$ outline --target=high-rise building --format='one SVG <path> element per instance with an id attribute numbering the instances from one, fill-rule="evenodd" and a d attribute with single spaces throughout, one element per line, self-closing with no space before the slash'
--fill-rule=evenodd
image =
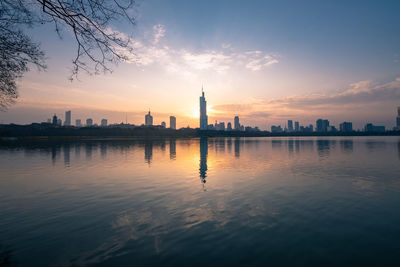
<path id="1" fill-rule="evenodd" d="M 174 116 L 170 116 L 170 128 L 172 129 L 176 129 L 176 117 Z"/>
<path id="2" fill-rule="evenodd" d="M 60 126 L 62 126 L 62 120 L 60 119 L 57 120 L 57 125 Z"/>
<path id="3" fill-rule="evenodd" d="M 82 126 L 81 123 L 81 119 L 76 119 L 75 124 L 76 127 L 81 127 Z"/>
<path id="4" fill-rule="evenodd" d="M 56 115 L 55 113 L 52 119 L 52 123 L 53 125 L 57 125 L 58 119 Z"/>
<path id="5" fill-rule="evenodd" d="M 65 113 L 65 117 L 64 126 L 71 126 L 71 111 L 66 111 Z"/>
<path id="6" fill-rule="evenodd" d="M 234 130 L 240 130 L 240 127 L 239 116 L 235 116 L 234 119 Z"/>
<path id="7" fill-rule="evenodd" d="M 316 131 L 319 132 L 327 132 L 328 130 L 329 125 L 329 121 L 328 120 L 318 119 L 316 122 Z"/>
<path id="8" fill-rule="evenodd" d="M 343 132 L 352 132 L 353 130 L 352 126 L 352 122 L 344 122 L 340 124 L 340 131 Z"/>
<path id="9" fill-rule="evenodd" d="M 106 127 L 108 123 L 107 119 L 102 119 L 101 122 L 101 127 Z"/>
<path id="10" fill-rule="evenodd" d="M 166 122 L 162 121 L 164 122 L 161 122 L 161 126 L 165 128 L 166 128 Z"/>
<path id="11" fill-rule="evenodd" d="M 297 132 L 301 131 L 300 130 L 299 122 L 297 121 L 295 121 L 295 129 L 293 129 Z"/>
<path id="12" fill-rule="evenodd" d="M 93 126 L 93 120 L 91 118 L 87 118 L 89 119 L 86 119 L 86 126 L 89 127 Z"/>
<path id="13" fill-rule="evenodd" d="M 225 130 L 229 131 L 232 131 L 232 126 L 231 122 L 228 122 L 227 125 L 227 129 Z"/>
<path id="14" fill-rule="evenodd" d="M 150 112 L 150 109 L 148 113 L 148 114 L 145 115 L 145 125 L 148 126 L 152 126 L 153 124 L 153 118 Z"/>
<path id="15" fill-rule="evenodd" d="M 367 132 L 385 132 L 385 126 L 376 126 L 371 123 L 367 123 L 364 128 L 364 131 Z"/>
<path id="16" fill-rule="evenodd" d="M 201 130 L 205 130 L 208 128 L 208 124 L 207 107 L 207 101 L 206 103 L 204 92 L 202 87 L 202 95 L 200 98 L 200 128 Z"/>
<path id="17" fill-rule="evenodd" d="M 292 120 L 288 120 L 288 132 L 293 132 L 293 121 Z"/>

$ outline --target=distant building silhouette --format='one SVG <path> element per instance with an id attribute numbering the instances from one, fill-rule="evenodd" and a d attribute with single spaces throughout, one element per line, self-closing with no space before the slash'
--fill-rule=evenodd
<path id="1" fill-rule="evenodd" d="M 166 128 L 166 124 L 163 120 L 163 122 L 161 122 L 161 126 L 165 128 Z"/>
<path id="2" fill-rule="evenodd" d="M 329 122 L 328 120 L 318 119 L 316 122 L 316 131 L 319 132 L 328 132 Z"/>
<path id="3" fill-rule="evenodd" d="M 278 126 L 272 125 L 271 128 L 271 132 L 274 133 L 282 133 L 283 131 L 283 130 L 280 125 Z"/>
<path id="4" fill-rule="evenodd" d="M 208 124 L 207 107 L 207 101 L 206 103 L 204 92 L 202 87 L 202 95 L 200 98 L 200 128 L 201 130 L 205 130 L 208 128 Z"/>
<path id="5" fill-rule="evenodd" d="M 52 123 L 55 127 L 57 125 L 58 119 L 56 115 L 57 114 L 54 114 L 52 119 Z"/>
<path id="6" fill-rule="evenodd" d="M 60 126 L 62 126 L 62 120 L 60 119 L 57 120 L 57 125 Z"/>
<path id="7" fill-rule="evenodd" d="M 108 123 L 107 119 L 102 119 L 101 122 L 101 127 L 106 127 Z"/>
<path id="8" fill-rule="evenodd" d="M 288 120 L 288 132 L 293 132 L 294 128 L 293 130 L 293 121 L 292 120 Z"/>
<path id="9" fill-rule="evenodd" d="M 71 126 L 71 111 L 66 111 L 65 113 L 65 117 L 64 126 Z"/>
<path id="10" fill-rule="evenodd" d="M 239 116 L 235 116 L 234 119 L 234 130 L 239 131 L 240 129 L 240 127 Z"/>
<path id="11" fill-rule="evenodd" d="M 220 131 L 224 131 L 225 129 L 225 124 L 224 122 L 218 123 L 216 120 L 215 122 L 214 129 Z"/>
<path id="12" fill-rule="evenodd" d="M 385 132 L 385 126 L 376 126 L 371 123 L 367 123 L 364 128 L 364 131 L 367 132 Z"/>
<path id="13" fill-rule="evenodd" d="M 81 127 L 82 126 L 81 123 L 81 119 L 76 119 L 75 124 L 76 127 Z"/>
<path id="14" fill-rule="evenodd" d="M 343 132 L 352 132 L 353 130 L 352 126 L 352 122 L 344 122 L 340 124 L 340 131 Z"/>
<path id="15" fill-rule="evenodd" d="M 170 116 L 170 128 L 175 130 L 176 128 L 176 117 L 174 116 Z"/>
<path id="16" fill-rule="evenodd" d="M 86 126 L 89 127 L 93 126 L 93 120 L 90 118 L 89 117 L 86 121 Z"/>
<path id="17" fill-rule="evenodd" d="M 152 126 L 153 124 L 153 118 L 150 112 L 150 109 L 148 113 L 148 114 L 145 115 L 145 125 L 148 126 Z"/>
<path id="18" fill-rule="evenodd" d="M 297 121 L 295 121 L 294 125 L 296 126 L 294 128 L 295 132 L 299 132 L 300 130 L 299 122 Z"/>
<path id="19" fill-rule="evenodd" d="M 225 130 L 229 131 L 232 131 L 232 127 L 231 122 L 228 122 L 227 125 L 227 129 Z"/>

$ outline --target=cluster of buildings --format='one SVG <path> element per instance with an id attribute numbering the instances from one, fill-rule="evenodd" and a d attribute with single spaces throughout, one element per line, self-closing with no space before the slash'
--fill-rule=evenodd
<path id="1" fill-rule="evenodd" d="M 153 116 L 151 114 L 150 109 L 148 113 L 148 114 L 145 115 L 145 126 L 154 126 L 153 123 Z M 169 117 L 170 121 L 170 129 L 176 129 L 176 118 L 175 116 L 171 116 Z M 166 128 L 167 126 L 165 121 L 162 121 L 161 123 L 161 127 Z"/>
<path id="2" fill-rule="evenodd" d="M 206 101 L 204 92 L 202 87 L 202 94 L 200 97 L 200 130 L 207 130 L 228 131 L 259 131 L 259 127 L 253 127 L 241 125 L 239 120 L 239 116 L 235 116 L 234 119 L 234 123 L 233 128 L 231 122 L 229 122 L 227 124 L 225 128 L 225 122 L 219 122 L 215 121 L 215 124 L 208 124 L 207 107 L 207 101 Z"/>
<path id="3" fill-rule="evenodd" d="M 59 119 L 55 113 L 52 118 L 53 119 L 47 119 L 47 123 L 49 123 L 55 126 L 69 126 L 84 127 L 82 126 L 90 127 L 95 126 L 106 127 L 108 126 L 108 122 L 107 119 L 102 119 L 99 125 L 93 123 L 93 119 L 89 118 L 86 119 L 86 124 L 83 124 L 80 118 L 75 120 L 75 125 L 72 125 L 71 120 L 71 111 L 66 111 L 65 114 L 65 119 L 64 124 L 62 124 L 62 120 L 60 118 Z"/>
<path id="4" fill-rule="evenodd" d="M 271 133 L 310 133 L 314 132 L 321 133 L 326 133 L 343 132 L 345 133 L 354 132 L 352 122 L 344 122 L 339 125 L 339 130 L 334 125 L 330 125 L 329 120 L 325 119 L 317 119 L 315 127 L 311 124 L 307 126 L 302 126 L 298 121 L 288 120 L 287 125 L 283 128 L 279 125 L 271 125 Z M 229 121 L 225 129 L 225 123 L 215 121 L 215 124 L 208 124 L 208 119 L 206 106 L 207 104 L 204 93 L 203 88 L 202 89 L 202 94 L 200 97 L 200 129 L 205 130 L 248 131 L 259 131 L 259 127 L 245 127 L 239 123 L 239 116 L 235 116 L 234 121 L 234 128 Z M 376 126 L 371 123 L 367 123 L 364 128 L 364 132 L 386 132 L 385 126 Z M 398 113 L 396 121 L 396 125 L 395 130 L 400 130 L 400 107 L 398 107 Z"/>
<path id="5" fill-rule="evenodd" d="M 321 133 L 345 132 L 344 133 L 354 132 L 352 122 L 344 122 L 340 124 L 338 130 L 334 125 L 330 125 L 329 120 L 320 118 L 316 120 L 315 127 L 311 124 L 307 126 L 300 125 L 299 121 L 288 120 L 283 129 L 280 125 L 271 125 L 271 133 L 310 133 L 314 132 Z M 207 108 L 207 103 L 204 92 L 202 87 L 202 94 L 200 97 L 200 119 L 199 117 L 200 130 L 232 131 L 260 131 L 258 127 L 253 127 L 245 126 L 240 124 L 239 116 L 234 116 L 233 125 L 230 121 L 229 123 L 215 121 L 214 125 L 208 123 Z M 59 126 L 73 126 L 71 123 L 71 110 L 65 112 L 65 120 L 63 125 L 61 120 L 55 114 L 52 119 L 48 119 L 48 123 Z M 108 125 L 107 119 L 102 119 L 99 125 L 93 123 L 93 119 L 87 118 L 85 126 L 80 119 L 75 119 L 75 127 L 84 127 L 82 126 L 90 127 L 94 126 L 107 127 Z M 378 126 L 368 122 L 364 127 L 364 132 L 385 132 L 385 126 Z M 145 116 L 145 126 L 154 126 L 153 121 L 153 117 L 149 109 L 149 111 Z M 169 129 L 176 129 L 176 116 L 169 116 Z M 394 130 L 400 130 L 400 105 L 397 110 L 396 126 Z M 160 126 L 167 129 L 167 124 L 163 121 Z"/>
<path id="6" fill-rule="evenodd" d="M 106 119 L 102 119 L 99 125 L 95 123 L 94 123 L 92 118 L 87 118 L 86 120 L 86 124 L 83 124 L 82 120 L 80 119 L 76 119 L 75 121 L 75 125 L 72 125 L 71 120 L 71 112 L 70 110 L 65 112 L 65 119 L 64 124 L 63 124 L 61 119 L 56 116 L 58 115 L 54 114 L 52 118 L 53 119 L 47 119 L 47 123 L 51 124 L 55 126 L 65 126 L 86 127 L 107 127 L 108 125 L 108 120 Z M 153 123 L 153 117 L 149 111 L 145 116 L 145 126 L 154 126 Z M 172 129 L 176 129 L 176 117 L 174 116 L 170 116 L 170 128 Z M 163 120 L 163 122 L 161 122 L 161 127 L 162 127 L 166 128 L 166 124 Z"/>

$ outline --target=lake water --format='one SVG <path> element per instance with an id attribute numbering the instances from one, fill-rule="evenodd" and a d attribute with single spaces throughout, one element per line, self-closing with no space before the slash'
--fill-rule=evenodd
<path id="1" fill-rule="evenodd" d="M 400 266 L 400 137 L 321 137 L 317 138 L 227 138 L 113 141 L 88 141 L 61 143 L 43 142 L 21 144 L 10 142 L 0 144 L 0 259 L 23 266 L 79 266 L 83 265 L 116 266 L 268 266 Z"/>

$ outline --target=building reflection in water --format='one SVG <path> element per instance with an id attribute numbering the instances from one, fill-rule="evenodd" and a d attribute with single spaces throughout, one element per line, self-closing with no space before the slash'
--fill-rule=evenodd
<path id="1" fill-rule="evenodd" d="M 90 143 L 86 143 L 85 146 L 85 155 L 87 160 L 91 160 L 92 156 L 92 144 Z"/>
<path id="2" fill-rule="evenodd" d="M 103 160 L 106 159 L 107 153 L 107 146 L 108 144 L 104 142 L 103 141 L 100 145 L 100 149 L 101 157 Z"/>
<path id="3" fill-rule="evenodd" d="M 53 144 L 51 147 L 52 162 L 54 166 L 55 162 L 56 164 L 57 158 L 59 156 L 61 148 L 58 146 Z"/>
<path id="4" fill-rule="evenodd" d="M 234 143 L 235 157 L 239 158 L 240 156 L 240 138 L 235 138 Z"/>
<path id="5" fill-rule="evenodd" d="M 329 156 L 330 153 L 331 143 L 333 141 L 329 140 L 318 140 L 316 141 L 317 145 L 317 149 L 319 157 L 325 157 Z"/>
<path id="6" fill-rule="evenodd" d="M 67 143 L 63 145 L 65 146 L 63 148 L 64 158 L 64 166 L 66 167 L 70 167 L 70 145 L 71 144 Z"/>
<path id="7" fill-rule="evenodd" d="M 203 184 L 206 183 L 207 171 L 207 165 L 208 147 L 208 141 L 207 137 L 203 137 L 201 138 L 200 139 L 200 166 L 199 170 L 200 176 L 201 181 Z"/>
<path id="8" fill-rule="evenodd" d="M 400 139 L 398 142 L 398 156 L 400 160 Z"/>
<path id="9" fill-rule="evenodd" d="M 79 159 L 80 157 L 81 144 L 80 143 L 76 143 L 78 144 L 75 144 L 75 159 Z"/>
<path id="10" fill-rule="evenodd" d="M 352 153 L 353 151 L 353 140 L 340 140 L 340 143 L 341 151 L 347 153 Z"/>
<path id="11" fill-rule="evenodd" d="M 292 154 L 294 150 L 294 140 L 292 139 L 290 139 L 288 140 L 287 141 L 289 154 Z"/>
<path id="12" fill-rule="evenodd" d="M 170 159 L 174 159 L 175 161 L 176 157 L 176 140 L 174 139 L 170 139 L 169 142 L 169 151 Z"/>
<path id="13" fill-rule="evenodd" d="M 228 139 L 227 140 L 227 149 L 229 154 L 233 153 L 232 152 L 232 139 L 230 138 Z"/>
<path id="14" fill-rule="evenodd" d="M 144 152 L 145 150 L 145 161 L 150 165 L 152 160 L 153 148 L 153 142 L 151 140 L 147 140 L 145 143 Z"/>

